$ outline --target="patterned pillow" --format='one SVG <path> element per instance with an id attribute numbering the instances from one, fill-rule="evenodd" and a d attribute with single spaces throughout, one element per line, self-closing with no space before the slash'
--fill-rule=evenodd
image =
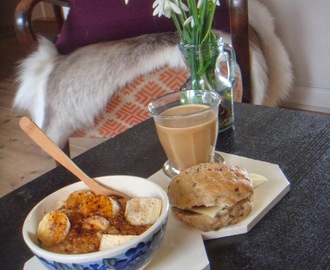
<path id="1" fill-rule="evenodd" d="M 137 36 L 144 34 L 171 31 L 175 31 L 175 27 L 172 20 L 165 17 L 152 16 L 153 10 L 152 6 L 153 0 L 132 0 L 126 5 L 124 0 L 69 0 L 68 4 L 70 9 L 67 19 L 64 24 L 56 44 L 59 52 L 63 54 L 67 54 L 79 47 L 95 43 L 106 41 L 122 39 Z M 215 20 L 215 28 L 220 29 L 229 29 L 229 16 L 228 9 L 224 8 L 217 8 Z"/>

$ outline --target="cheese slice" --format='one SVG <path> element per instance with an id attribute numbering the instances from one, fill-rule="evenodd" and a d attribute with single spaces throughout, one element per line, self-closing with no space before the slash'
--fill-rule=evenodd
<path id="1" fill-rule="evenodd" d="M 261 175 L 253 173 L 250 173 L 249 176 L 252 181 L 253 187 L 254 189 L 259 186 L 268 181 L 269 180 L 265 177 Z"/>
<path id="2" fill-rule="evenodd" d="M 212 206 L 210 207 L 194 207 L 191 209 L 190 210 L 197 213 L 206 215 L 211 217 L 212 218 L 213 218 L 218 214 L 221 209 L 223 209 L 223 206 Z"/>
<path id="3" fill-rule="evenodd" d="M 223 209 L 223 206 L 213 206 L 209 207 L 194 207 L 191 209 L 190 210 L 197 213 L 206 215 L 212 217 L 210 218 L 214 218 L 220 211 L 228 211 L 225 209 Z M 269 180 L 265 177 L 261 175 L 253 173 L 250 173 L 249 176 L 252 181 L 253 187 L 254 189 L 259 186 L 268 181 Z"/>

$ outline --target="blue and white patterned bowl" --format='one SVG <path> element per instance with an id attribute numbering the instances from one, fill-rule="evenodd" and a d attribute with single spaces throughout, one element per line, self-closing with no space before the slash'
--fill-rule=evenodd
<path id="1" fill-rule="evenodd" d="M 47 268 L 53 270 L 57 269 L 74 270 L 107 270 L 105 269 L 123 270 L 144 269 L 150 262 L 155 255 L 163 238 L 167 221 L 169 206 L 169 202 L 166 192 L 158 185 L 146 179 L 133 176 L 116 175 L 118 176 L 108 176 L 96 178 L 103 183 L 123 192 L 132 197 L 152 197 L 161 199 L 162 203 L 162 212 L 158 219 L 146 232 L 126 243 L 108 250 L 101 251 L 85 254 L 61 254 L 50 252 L 39 247 L 37 236 L 37 227 L 44 214 L 58 208 L 70 193 L 76 190 L 87 189 L 85 185 L 81 182 L 76 183 L 65 187 L 53 193 L 41 201 L 31 210 L 24 223 L 22 232 L 24 240 L 27 245 L 31 250 Z"/>

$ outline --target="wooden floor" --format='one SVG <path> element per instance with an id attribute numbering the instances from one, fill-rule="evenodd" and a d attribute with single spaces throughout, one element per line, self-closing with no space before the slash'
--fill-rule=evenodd
<path id="1" fill-rule="evenodd" d="M 25 57 L 27 54 L 23 49 L 16 38 L 13 29 L 0 29 L 0 124 L 0 197 L 4 195 L 48 171 L 56 166 L 54 160 L 45 153 L 28 138 L 20 129 L 18 125 L 20 115 L 11 108 L 12 103 L 16 89 L 14 82 L 14 72 L 18 61 Z M 79 138 L 70 140 L 71 157 L 73 157 L 81 153 L 105 140 L 106 139 L 98 139 Z M 42 22 L 40 28 L 40 33 L 46 36 L 52 34 L 53 29 L 56 29 L 53 22 Z"/>

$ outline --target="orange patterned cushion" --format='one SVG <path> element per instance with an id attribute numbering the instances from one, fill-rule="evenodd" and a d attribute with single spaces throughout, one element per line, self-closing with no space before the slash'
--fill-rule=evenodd
<path id="1" fill-rule="evenodd" d="M 150 102 L 157 97 L 173 91 L 178 91 L 184 82 L 185 82 L 188 75 L 187 71 L 183 69 L 176 69 L 165 66 L 147 74 L 141 76 L 117 91 L 109 101 L 106 108 L 105 112 L 98 116 L 95 121 L 95 126 L 87 130 L 77 132 L 73 137 L 100 137 L 98 138 L 112 137 L 145 120 L 151 117 L 150 116 L 146 108 Z M 234 89 L 235 97 L 235 101 L 241 101 L 242 93 L 242 88 L 240 72 L 238 68 L 237 76 L 238 78 Z"/>

